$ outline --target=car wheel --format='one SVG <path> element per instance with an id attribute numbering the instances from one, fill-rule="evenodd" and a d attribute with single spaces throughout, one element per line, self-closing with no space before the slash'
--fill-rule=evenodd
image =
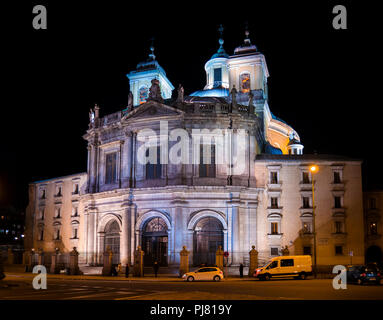
<path id="1" fill-rule="evenodd" d="M 222 279 L 218 276 L 216 276 L 212 279 L 217 282 L 221 280 Z"/>
<path id="2" fill-rule="evenodd" d="M 299 276 L 299 279 L 304 280 L 306 279 L 306 274 L 305 273 L 301 273 Z"/>
<path id="3" fill-rule="evenodd" d="M 363 285 L 363 281 L 360 279 L 357 280 L 358 285 Z"/>
<path id="4" fill-rule="evenodd" d="M 194 281 L 194 277 L 193 276 L 189 276 L 187 279 L 188 282 L 190 282 Z"/>
<path id="5" fill-rule="evenodd" d="M 269 274 L 265 274 L 263 278 L 265 281 L 271 280 L 270 279 L 270 275 Z"/>

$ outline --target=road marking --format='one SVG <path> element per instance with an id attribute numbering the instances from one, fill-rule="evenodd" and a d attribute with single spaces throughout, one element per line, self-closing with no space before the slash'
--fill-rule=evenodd
<path id="1" fill-rule="evenodd" d="M 116 300 L 128 300 L 135 299 L 143 297 L 152 296 L 152 295 L 165 294 L 173 292 L 171 291 L 162 291 L 164 292 L 159 291 L 157 292 L 152 293 L 148 294 L 145 294 L 133 296 L 131 296 L 119 298 L 113 299 Z"/>
<path id="2" fill-rule="evenodd" d="M 96 293 L 87 295 L 71 297 L 65 298 L 61 300 L 64 300 L 79 299 L 92 298 L 108 295 L 112 294 L 110 293 L 112 292 L 104 292 L 102 293 Z"/>

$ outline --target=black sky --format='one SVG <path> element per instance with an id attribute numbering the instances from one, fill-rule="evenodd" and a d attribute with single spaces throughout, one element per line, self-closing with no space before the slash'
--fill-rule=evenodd
<path id="1" fill-rule="evenodd" d="M 96 102 L 101 106 L 101 116 L 123 109 L 127 103 L 129 84 L 125 75 L 148 57 L 151 37 L 155 37 L 155 55 L 175 88 L 181 82 L 187 94 L 204 87 L 205 81 L 204 64 L 218 48 L 218 24 L 224 24 L 224 47 L 229 54 L 244 41 L 244 21 L 248 21 L 251 40 L 265 56 L 270 74 L 269 80 L 270 106 L 273 113 L 283 119 L 297 130 L 305 147 L 304 153 L 332 153 L 364 159 L 364 182 L 366 188 L 383 188 L 379 155 L 381 147 L 381 75 L 381 52 L 379 48 L 381 33 L 374 8 L 366 2 L 345 1 L 341 2 L 303 1 L 285 2 L 275 1 L 229 2 L 227 6 L 222 2 L 178 2 L 169 4 L 141 2 L 124 5 L 108 1 L 86 4 L 64 1 L 49 2 L 39 1 L 9 9 L 3 36 L 3 87 L 1 115 L 0 202 L 23 208 L 27 203 L 27 186 L 28 182 L 86 171 L 86 144 L 82 137 L 87 128 L 89 110 Z M 48 10 L 48 30 L 32 30 L 32 7 L 38 4 L 45 4 Z M 348 12 L 348 30 L 334 30 L 332 26 L 332 9 L 335 4 L 345 4 Z"/>

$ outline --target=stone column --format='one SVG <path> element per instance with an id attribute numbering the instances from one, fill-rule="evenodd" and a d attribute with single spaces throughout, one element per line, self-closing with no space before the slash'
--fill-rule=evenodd
<path id="1" fill-rule="evenodd" d="M 108 246 L 106 249 L 106 250 L 103 257 L 103 264 L 102 275 L 106 276 L 110 276 L 111 274 L 112 266 L 112 262 L 113 254 L 110 247 Z"/>
<path id="2" fill-rule="evenodd" d="M 144 276 L 143 267 L 143 259 L 144 253 L 141 249 L 141 246 L 138 246 L 136 252 L 135 250 L 134 268 L 134 276 L 138 277 L 142 277 Z"/>
<path id="3" fill-rule="evenodd" d="M 12 265 L 14 262 L 14 256 L 13 252 L 11 248 L 8 248 L 7 259 L 7 263 L 8 265 Z"/>
<path id="4" fill-rule="evenodd" d="M 224 262 L 223 264 L 223 259 L 224 251 L 222 250 L 222 246 L 219 246 L 217 251 L 216 252 L 216 266 L 222 270 L 223 272 Z"/>
<path id="5" fill-rule="evenodd" d="M 232 201 L 232 264 L 235 265 L 239 265 L 240 247 L 240 242 L 239 229 L 240 225 L 239 220 L 239 202 L 238 202 L 233 203 Z"/>
<path id="6" fill-rule="evenodd" d="M 81 272 L 78 265 L 78 258 L 79 254 L 76 248 L 77 247 L 73 247 L 73 249 L 70 253 L 70 274 L 72 275 L 76 275 L 81 274 Z"/>
<path id="7" fill-rule="evenodd" d="M 87 255 L 88 253 L 88 258 L 87 260 L 89 265 L 95 265 L 96 261 L 95 260 L 95 245 L 94 241 L 95 231 L 95 221 L 94 223 L 95 217 L 95 212 L 93 211 L 89 211 L 87 222 L 88 221 L 87 231 L 88 230 L 87 234 L 87 238 L 88 246 L 87 245 L 88 250 Z"/>
<path id="8" fill-rule="evenodd" d="M 179 276 L 182 277 L 182 275 L 189 272 L 189 251 L 187 251 L 186 246 L 183 246 L 183 248 L 180 252 L 180 261 Z"/>
<path id="9" fill-rule="evenodd" d="M 36 254 L 34 249 L 33 248 L 29 254 L 29 266 L 28 271 L 30 272 L 32 271 L 34 266 L 36 263 L 35 256 Z"/>
<path id="10" fill-rule="evenodd" d="M 249 270 L 248 275 L 250 278 L 253 274 L 255 270 L 258 266 L 258 252 L 259 251 L 255 250 L 255 246 L 253 244 L 252 249 L 249 253 L 250 257 Z"/>
<path id="11" fill-rule="evenodd" d="M 44 261 L 44 253 L 43 249 L 39 249 L 38 254 L 38 265 L 43 265 Z"/>
<path id="12" fill-rule="evenodd" d="M 23 253 L 22 260 L 22 264 L 26 266 L 29 264 L 29 255 L 27 251 L 24 251 Z"/>
<path id="13" fill-rule="evenodd" d="M 125 207 L 123 212 L 122 213 L 122 229 L 121 233 L 120 252 L 120 257 L 121 265 L 124 266 L 129 263 L 128 249 L 129 243 L 128 239 L 129 215 L 130 211 L 129 208 Z"/>
<path id="14" fill-rule="evenodd" d="M 50 273 L 54 274 L 58 274 L 59 273 L 58 262 L 58 258 L 59 252 L 57 249 L 53 255 L 52 253 L 51 260 Z"/>
<path id="15" fill-rule="evenodd" d="M 289 254 L 289 250 L 287 244 L 282 250 L 282 255 L 284 256 L 288 256 Z"/>
<path id="16" fill-rule="evenodd" d="M 135 240 L 135 230 L 136 218 L 135 207 L 133 204 L 130 208 L 130 261 L 131 265 L 134 265 L 134 258 L 135 246 L 139 244 Z"/>

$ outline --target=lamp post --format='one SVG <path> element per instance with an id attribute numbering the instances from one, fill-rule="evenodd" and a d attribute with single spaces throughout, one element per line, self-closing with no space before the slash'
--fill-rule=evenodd
<path id="1" fill-rule="evenodd" d="M 312 184 L 312 199 L 313 219 L 313 236 L 314 244 L 313 242 L 314 256 L 314 277 L 317 278 L 317 258 L 316 241 L 316 237 L 315 218 L 315 206 L 314 187 L 314 174 L 318 172 L 318 166 L 314 165 L 313 164 L 310 168 L 311 174 L 312 174 L 311 178 Z"/>

